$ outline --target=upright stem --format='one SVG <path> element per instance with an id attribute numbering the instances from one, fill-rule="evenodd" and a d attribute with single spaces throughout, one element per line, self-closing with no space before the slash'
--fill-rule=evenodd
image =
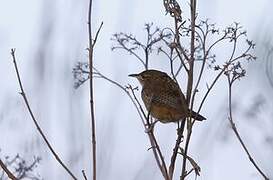
<path id="1" fill-rule="evenodd" d="M 194 102 L 190 102 L 192 92 L 193 82 L 193 76 L 194 62 L 195 44 L 195 25 L 196 7 L 196 0 L 191 0 L 191 5 L 190 3 L 191 11 L 191 45 L 190 49 L 191 53 L 190 52 L 189 69 L 188 77 L 187 92 L 187 96 L 186 98 L 188 105 Z M 187 153 L 189 145 L 189 143 L 192 131 L 192 124 L 191 121 L 188 127 L 187 138 L 186 137 L 185 150 L 184 148 L 185 153 L 183 157 L 182 171 L 181 178 L 179 179 L 184 180 L 186 172 L 186 167 Z"/>
<path id="2" fill-rule="evenodd" d="M 191 43 L 190 52 L 189 69 L 188 81 L 187 88 L 187 101 L 188 105 L 190 103 L 190 99 L 192 91 L 193 81 L 193 74 L 194 62 L 195 44 L 195 20 L 196 0 L 191 0 L 191 6 L 190 4 L 191 10 Z"/>
<path id="3" fill-rule="evenodd" d="M 89 1 L 88 20 L 88 26 L 89 44 L 89 79 L 90 87 L 89 85 L 90 101 L 91 120 L 91 133 L 92 143 L 92 150 L 93 174 L 93 180 L 96 180 L 96 141 L 95 124 L 94 105 L 93 79 L 92 73 L 93 75 L 93 51 L 94 45 L 92 41 L 91 20 L 92 4 L 92 0 Z"/>
<path id="4" fill-rule="evenodd" d="M 177 131 L 178 131 L 178 133 L 175 146 L 173 150 L 173 153 L 171 157 L 171 162 L 169 168 L 169 174 L 170 180 L 174 179 L 173 178 L 173 175 L 175 167 L 175 163 L 177 158 L 179 148 L 182 141 L 184 129 L 185 124 L 186 120 L 187 119 L 183 119 Z"/>
<path id="5" fill-rule="evenodd" d="M 181 122 L 181 124 L 178 124 L 177 135 L 176 143 L 174 148 L 173 151 L 171 158 L 171 162 L 169 166 L 169 176 L 171 180 L 173 179 L 174 170 L 175 168 L 175 164 L 177 157 L 179 148 L 182 141 L 183 135 L 186 119 L 183 119 Z M 180 39 L 179 30 L 178 22 L 179 22 L 177 18 L 175 16 L 174 20 L 175 28 L 175 42 L 181 50 L 182 48 L 182 47 L 180 43 Z M 185 66 L 183 62 L 180 62 L 183 64 L 186 71 L 187 73 L 188 71 L 188 70 L 186 66 Z M 180 51 L 179 53 L 176 47 L 176 50 L 179 56 Z M 183 61 L 182 59 L 181 57 L 181 61 Z"/>

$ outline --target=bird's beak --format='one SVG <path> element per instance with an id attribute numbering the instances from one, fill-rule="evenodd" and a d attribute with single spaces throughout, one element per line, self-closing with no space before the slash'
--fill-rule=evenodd
<path id="1" fill-rule="evenodd" d="M 139 74 L 130 74 L 127 76 L 134 77 L 138 77 Z"/>

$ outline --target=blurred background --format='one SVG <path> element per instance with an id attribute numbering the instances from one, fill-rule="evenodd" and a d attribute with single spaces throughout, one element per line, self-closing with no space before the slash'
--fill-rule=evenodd
<path id="1" fill-rule="evenodd" d="M 44 179 L 66 179 L 70 178 L 55 160 L 37 131 L 28 113 L 20 93 L 10 53 L 10 48 L 16 48 L 16 55 L 21 76 L 30 104 L 45 134 L 58 154 L 73 172 L 81 179 L 81 170 L 85 170 L 89 178 L 91 169 L 91 142 L 88 82 L 77 89 L 73 87 L 74 82 L 72 70 L 78 61 L 87 61 L 88 57 L 87 19 L 88 1 L 56 0 L 31 0 L 25 1 L 11 0 L 7 1 L 1 0 L 0 13 L 0 130 L 0 158 L 7 156 L 12 157 L 19 153 L 27 162 L 32 162 L 34 156 L 42 158 L 34 172 Z M 271 8 L 273 4 L 272 0 L 261 0 L 257 1 L 237 0 L 223 1 L 209 0 L 198 2 L 198 14 L 201 19 L 209 19 L 220 27 L 225 27 L 235 22 L 239 22 L 247 30 L 249 38 L 256 42 L 255 55 L 259 58 L 255 61 L 247 64 L 247 76 L 234 85 L 233 103 L 234 117 L 237 127 L 249 150 L 258 164 L 270 178 L 273 178 L 273 56 L 273 21 Z M 97 127 L 98 179 L 142 180 L 161 179 L 161 175 L 157 167 L 152 153 L 149 149 L 149 142 L 136 111 L 126 95 L 118 88 L 101 79 L 95 79 L 95 112 Z M 124 51 L 110 51 L 113 43 L 110 39 L 114 33 L 121 32 L 131 33 L 140 39 L 145 39 L 144 24 L 152 22 L 157 26 L 161 27 L 172 26 L 172 19 L 166 14 L 162 1 L 152 0 L 148 1 L 142 0 L 135 1 L 117 0 L 110 1 L 93 1 L 93 34 L 103 20 L 104 24 L 95 48 L 94 61 L 97 68 L 105 75 L 123 85 L 131 84 L 137 86 L 138 82 L 133 79 L 128 78 L 128 74 L 143 71 L 141 64 Z M 196 124 L 191 142 L 189 153 L 198 163 L 201 167 L 201 176 L 199 180 L 262 179 L 248 159 L 231 129 L 227 120 L 227 85 L 224 77 L 211 94 L 200 113 L 209 119 L 205 122 Z M 176 135 L 176 124 L 165 125 L 157 124 L 156 133 L 168 163 Z M 151 68 L 167 71 L 169 67 L 164 56 L 155 54 L 151 59 Z M 188 3 L 184 1 L 178 1 L 186 17 L 189 8 Z M 226 53 L 224 48 L 217 53 Z M 206 82 L 200 86 L 205 88 Z M 175 180 L 180 176 L 176 173 Z M 202 96 L 196 96 L 199 101 Z M 181 83 L 182 90 L 185 84 Z"/>

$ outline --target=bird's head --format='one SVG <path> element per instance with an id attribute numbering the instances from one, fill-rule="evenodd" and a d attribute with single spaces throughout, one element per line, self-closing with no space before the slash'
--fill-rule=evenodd
<path id="1" fill-rule="evenodd" d="M 146 70 L 138 74 L 131 74 L 128 76 L 137 78 L 141 85 L 143 86 L 148 83 L 150 83 L 154 81 L 162 78 L 168 76 L 166 73 L 156 70 Z"/>

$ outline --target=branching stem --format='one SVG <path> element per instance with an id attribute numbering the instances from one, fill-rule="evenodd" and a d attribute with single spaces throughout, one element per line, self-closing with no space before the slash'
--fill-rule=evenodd
<path id="1" fill-rule="evenodd" d="M 251 155 L 249 151 L 241 137 L 236 127 L 235 123 L 233 119 L 232 112 L 232 86 L 235 79 L 233 77 L 229 77 L 232 75 L 228 74 L 227 73 L 228 85 L 228 101 L 229 115 L 228 119 L 230 123 L 232 129 L 240 143 L 243 149 L 247 155 L 250 161 L 256 169 L 261 175 L 265 180 L 269 180 L 269 179 L 265 174 L 260 168 L 257 164 L 254 159 Z"/>

